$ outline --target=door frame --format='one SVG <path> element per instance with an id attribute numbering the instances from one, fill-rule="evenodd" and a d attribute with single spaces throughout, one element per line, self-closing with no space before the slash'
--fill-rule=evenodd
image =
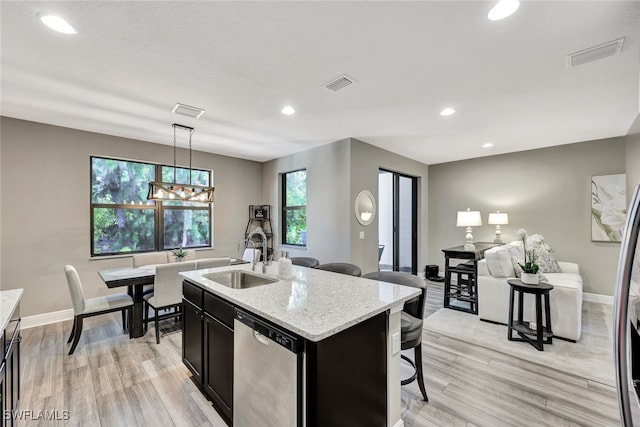
<path id="1" fill-rule="evenodd" d="M 412 184 L 411 195 L 412 207 L 411 218 L 411 274 L 417 275 L 417 268 L 418 258 L 417 254 L 418 226 L 418 177 L 409 175 L 387 169 L 380 167 L 379 171 L 392 174 L 392 197 L 393 201 L 392 218 L 392 267 L 393 271 L 400 271 L 400 257 L 399 253 L 400 237 L 398 231 L 398 219 L 400 215 L 400 198 L 399 194 L 400 182 L 400 177 L 410 179 Z"/>

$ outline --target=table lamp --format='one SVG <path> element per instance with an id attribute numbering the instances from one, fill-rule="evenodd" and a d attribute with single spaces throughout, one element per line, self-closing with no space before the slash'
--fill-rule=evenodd
<path id="1" fill-rule="evenodd" d="M 501 225 L 508 225 L 508 214 L 497 211 L 496 213 L 490 213 L 488 217 L 488 224 L 492 225 L 496 225 L 496 236 L 493 243 L 503 243 L 501 229 Z"/>
<path id="2" fill-rule="evenodd" d="M 469 208 L 465 211 L 457 211 L 457 227 L 466 227 L 466 242 L 464 246 L 464 250 L 475 250 L 475 247 L 473 243 L 472 228 L 470 227 L 477 226 L 482 226 L 481 216 L 479 211 L 472 211 L 471 212 Z"/>

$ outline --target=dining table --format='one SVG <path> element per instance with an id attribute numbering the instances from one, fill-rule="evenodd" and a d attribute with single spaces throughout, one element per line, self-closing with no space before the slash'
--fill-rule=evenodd
<path id="1" fill-rule="evenodd" d="M 144 292 L 144 285 L 154 285 L 156 264 L 137 267 L 124 267 L 98 270 L 98 274 L 109 289 L 121 287 L 127 287 L 127 292 L 133 299 L 132 317 L 129 323 L 131 329 L 130 338 L 138 338 L 144 336 L 144 324 L 143 326 L 144 314 L 143 300 Z M 231 265 L 236 265 L 245 263 L 247 262 L 241 259 L 231 258 Z"/>

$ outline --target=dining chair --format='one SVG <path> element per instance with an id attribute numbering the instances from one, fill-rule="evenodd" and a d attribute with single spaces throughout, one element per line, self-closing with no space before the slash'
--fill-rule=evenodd
<path id="1" fill-rule="evenodd" d="M 320 264 L 318 260 L 314 258 L 310 257 L 292 257 L 291 260 L 293 265 L 302 266 L 312 268 L 317 268 Z"/>
<path id="2" fill-rule="evenodd" d="M 208 258 L 196 260 L 196 270 L 212 268 L 225 266 L 229 266 L 231 263 L 231 257 L 218 257 L 216 258 Z"/>
<path id="3" fill-rule="evenodd" d="M 156 343 L 160 344 L 159 321 L 168 318 L 176 318 L 180 316 L 182 312 L 182 279 L 179 273 L 183 271 L 195 270 L 196 266 L 196 261 L 186 261 L 166 264 L 162 265 L 157 265 L 154 280 L 154 290 L 152 294 L 148 294 L 143 297 L 144 300 L 145 330 L 148 330 L 149 316 L 149 308 L 153 309 L 154 313 L 154 322 L 156 339 Z M 166 312 L 160 315 L 160 311 Z"/>
<path id="4" fill-rule="evenodd" d="M 317 269 L 334 272 L 342 274 L 354 276 L 359 277 L 361 276 L 361 269 L 357 266 L 353 264 L 347 263 L 325 263 L 327 264 L 322 264 L 316 267 Z"/>
<path id="5" fill-rule="evenodd" d="M 133 305 L 133 301 L 132 297 L 126 294 L 113 294 L 86 299 L 78 273 L 72 265 L 66 265 L 64 268 L 72 302 L 74 313 L 74 317 L 72 329 L 67 344 L 73 342 L 68 354 L 72 355 L 77 347 L 82 331 L 84 318 L 100 315 L 117 311 L 122 311 L 123 329 L 128 329 L 131 337 L 131 329 L 128 325 L 127 319 L 131 319 L 131 314 Z"/>
<path id="6" fill-rule="evenodd" d="M 401 313 L 401 350 L 414 349 L 414 359 L 413 361 L 403 354 L 401 354 L 401 358 L 411 365 L 414 369 L 413 375 L 407 379 L 401 380 L 401 385 L 406 385 L 417 379 L 418 385 L 423 397 L 424 401 L 428 401 L 428 398 L 424 383 L 422 361 L 422 333 L 424 312 L 426 301 L 426 284 L 424 280 L 408 273 L 393 271 L 379 271 L 366 274 L 362 277 L 370 279 L 418 288 L 421 290 L 420 295 L 406 302 Z"/>
<path id="7" fill-rule="evenodd" d="M 163 252 L 149 252 L 145 253 L 140 253 L 132 255 L 133 263 L 133 267 L 135 268 L 147 265 L 164 264 L 168 263 L 168 258 L 167 253 Z"/>

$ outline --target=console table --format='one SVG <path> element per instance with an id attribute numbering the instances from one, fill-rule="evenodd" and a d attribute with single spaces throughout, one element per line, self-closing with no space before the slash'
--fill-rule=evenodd
<path id="1" fill-rule="evenodd" d="M 474 244 L 476 249 L 470 250 L 466 250 L 463 245 L 445 249 L 442 250 L 445 256 L 444 306 L 444 307 L 477 314 L 478 310 L 477 303 L 477 261 L 484 258 L 484 251 L 501 244 L 493 243 L 480 242 Z M 452 264 L 451 260 L 463 260 L 467 262 Z M 452 273 L 457 275 L 456 282 L 452 284 Z"/>

